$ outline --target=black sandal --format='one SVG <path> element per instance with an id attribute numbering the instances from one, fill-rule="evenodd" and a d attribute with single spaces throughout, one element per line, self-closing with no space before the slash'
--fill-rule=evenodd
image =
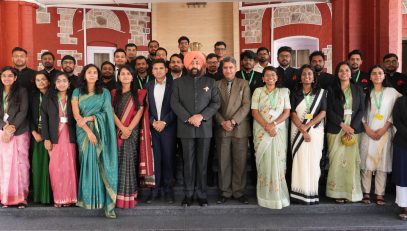
<path id="1" fill-rule="evenodd" d="M 386 204 L 384 197 L 380 198 L 376 197 L 376 204 L 382 206 Z"/>
<path id="2" fill-rule="evenodd" d="M 404 221 L 407 221 L 407 211 L 405 208 L 402 213 L 399 214 L 399 218 Z"/>
<path id="3" fill-rule="evenodd" d="M 337 199 L 336 198 L 335 203 L 340 204 L 344 204 L 345 202 L 345 200 L 343 199 Z"/>

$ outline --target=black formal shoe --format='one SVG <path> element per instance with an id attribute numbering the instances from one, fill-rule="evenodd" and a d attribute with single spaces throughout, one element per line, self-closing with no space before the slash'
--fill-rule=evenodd
<path id="1" fill-rule="evenodd" d="M 207 207 L 208 205 L 207 199 L 198 199 L 198 202 L 201 207 Z"/>
<path id="2" fill-rule="evenodd" d="M 160 194 L 154 195 L 151 194 L 147 197 L 146 202 L 147 204 L 151 204 L 152 202 L 157 201 L 161 199 L 161 195 Z"/>
<path id="3" fill-rule="evenodd" d="M 244 196 L 242 196 L 236 199 L 238 200 L 238 201 L 244 204 L 248 204 L 249 202 L 247 197 L 243 195 Z"/>
<path id="4" fill-rule="evenodd" d="M 174 193 L 165 193 L 164 198 L 164 200 L 170 204 L 173 204 L 175 200 Z"/>
<path id="5" fill-rule="evenodd" d="M 218 204 L 222 204 L 227 202 L 228 198 L 227 198 L 223 196 L 219 196 L 216 203 Z"/>
<path id="6" fill-rule="evenodd" d="M 192 197 L 189 197 L 185 196 L 181 204 L 183 207 L 187 207 L 191 206 L 193 202 Z"/>

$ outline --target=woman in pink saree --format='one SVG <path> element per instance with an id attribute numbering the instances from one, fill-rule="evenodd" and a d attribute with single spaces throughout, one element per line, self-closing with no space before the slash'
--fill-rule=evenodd
<path id="1" fill-rule="evenodd" d="M 17 81 L 17 70 L 11 67 L 7 66 L 1 70 L 0 92 L 1 96 L 0 111 L 0 174 L 0 201 L 4 208 L 10 205 L 18 205 L 18 208 L 24 208 L 27 204 L 26 199 L 28 195 L 29 179 L 29 161 L 28 157 L 30 136 L 29 135 L 29 126 L 27 117 L 28 109 L 28 100 L 27 91 L 23 88 L 19 88 Z"/>

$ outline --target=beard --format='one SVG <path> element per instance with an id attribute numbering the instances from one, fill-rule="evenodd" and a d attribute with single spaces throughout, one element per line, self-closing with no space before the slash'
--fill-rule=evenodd
<path id="1" fill-rule="evenodd" d="M 171 70 L 172 72 L 177 73 L 181 73 L 182 70 L 181 67 L 177 66 L 174 66 Z"/>
<path id="2" fill-rule="evenodd" d="M 260 57 L 259 60 L 259 62 L 267 62 L 267 59 L 264 57 Z"/>
<path id="3" fill-rule="evenodd" d="M 114 75 L 102 75 L 102 79 L 109 80 L 110 80 L 114 78 Z"/>
<path id="4" fill-rule="evenodd" d="M 319 73 L 319 72 L 323 71 L 323 67 L 319 65 L 318 65 L 314 66 L 314 68 L 315 72 Z"/>
<path id="5" fill-rule="evenodd" d="M 46 62 L 43 64 L 44 68 L 48 69 L 52 69 L 53 67 L 53 63 L 47 62 Z"/>
<path id="6" fill-rule="evenodd" d="M 67 67 L 63 69 L 64 72 L 68 74 L 72 74 L 74 71 L 75 70 L 70 67 Z"/>
<path id="7" fill-rule="evenodd" d="M 149 56 L 156 56 L 156 51 L 152 51 L 148 53 L 151 55 Z"/>
<path id="8" fill-rule="evenodd" d="M 188 71 L 188 74 L 192 77 L 197 77 L 201 75 L 199 74 L 201 74 L 199 69 L 195 68 L 192 68 L 192 69 Z"/>

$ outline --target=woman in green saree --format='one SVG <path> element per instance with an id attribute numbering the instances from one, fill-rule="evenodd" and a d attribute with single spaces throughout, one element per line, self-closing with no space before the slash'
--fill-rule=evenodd
<path id="1" fill-rule="evenodd" d="M 80 75 L 81 83 L 81 87 L 74 90 L 72 97 L 72 108 L 77 125 L 77 143 L 79 152 L 80 174 L 78 188 L 78 199 L 77 206 L 89 209 L 95 209 L 104 208 L 106 217 L 111 218 L 117 218 L 114 210 L 116 202 L 118 175 L 118 168 L 116 135 L 110 92 L 102 87 L 101 72 L 95 65 L 91 64 L 84 67 Z"/>
<path id="2" fill-rule="evenodd" d="M 257 171 L 258 175 L 257 180 L 257 194 L 258 204 L 263 207 L 274 209 L 280 209 L 289 205 L 290 203 L 288 190 L 285 177 L 286 167 L 287 143 L 287 129 L 286 120 L 289 116 L 291 106 L 290 102 L 288 89 L 279 87 L 277 71 L 274 67 L 265 67 L 263 71 L 263 80 L 266 85 L 255 90 L 252 97 L 252 103 L 251 107 L 254 120 L 253 131 L 255 154 Z"/>

